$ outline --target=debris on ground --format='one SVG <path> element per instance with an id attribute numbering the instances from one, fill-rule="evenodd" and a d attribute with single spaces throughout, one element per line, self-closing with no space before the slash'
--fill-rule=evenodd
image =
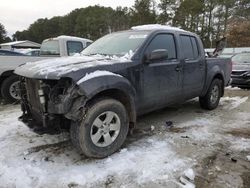
<path id="1" fill-rule="evenodd" d="M 195 173 L 194 173 L 193 169 L 190 168 L 190 169 L 185 170 L 184 173 L 185 177 L 189 178 L 188 179 L 193 181 L 195 177 Z"/>
<path id="2" fill-rule="evenodd" d="M 169 128 L 173 127 L 173 122 L 171 121 L 166 121 L 165 126 L 167 127 L 165 128 Z"/>
<path id="3" fill-rule="evenodd" d="M 246 157 L 249 162 L 250 160 L 250 155 Z"/>
<path id="4" fill-rule="evenodd" d="M 181 181 L 182 185 L 185 185 L 181 187 L 186 188 L 195 188 L 195 185 L 184 177 L 182 175 L 180 178 L 180 183 Z"/>
<path id="5" fill-rule="evenodd" d="M 231 161 L 236 163 L 237 161 L 236 157 L 232 157 L 231 160 Z"/>
<path id="6" fill-rule="evenodd" d="M 186 136 L 181 136 L 181 138 L 191 138 L 189 136 L 185 135 Z"/>

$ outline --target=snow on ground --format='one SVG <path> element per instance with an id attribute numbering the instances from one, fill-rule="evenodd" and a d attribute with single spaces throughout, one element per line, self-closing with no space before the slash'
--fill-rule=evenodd
<path id="1" fill-rule="evenodd" d="M 218 149 L 218 145 L 226 145 L 230 151 L 239 152 L 247 152 L 244 158 L 249 157 L 250 145 L 250 139 L 248 136 L 242 137 L 230 132 L 232 130 L 249 129 L 250 121 L 250 115 L 249 100 L 246 95 L 242 96 L 224 97 L 218 109 L 211 111 L 200 110 L 197 100 L 193 100 L 188 102 L 177 109 L 168 109 L 152 113 L 143 117 L 138 119 L 138 133 L 128 137 L 126 144 L 120 151 L 105 159 L 99 160 L 91 159 L 87 159 L 77 153 L 72 146 L 69 140 L 69 136 L 66 132 L 59 135 L 38 135 L 32 132 L 20 122 L 17 121 L 17 117 L 21 114 L 18 106 L 0 106 L 0 183 L 0 187 L 48 187 L 136 187 L 168 187 L 172 188 L 185 187 L 195 187 L 195 178 L 201 176 L 197 171 L 196 167 L 200 165 L 200 161 Z M 169 128 L 164 125 L 167 120 L 173 121 L 173 127 Z"/>
<path id="2" fill-rule="evenodd" d="M 232 139 L 234 140 L 231 145 L 230 147 L 232 150 L 241 151 L 250 151 L 250 139 L 242 138 L 240 139 Z"/>
<path id="3" fill-rule="evenodd" d="M 237 87 L 233 87 L 229 86 L 225 89 L 230 90 L 239 90 L 237 91 L 241 90 L 241 89 Z"/>
<path id="4" fill-rule="evenodd" d="M 232 109 L 236 108 L 248 100 L 248 97 L 225 97 L 221 100 L 221 104 L 222 104 L 224 109 Z"/>
<path id="5" fill-rule="evenodd" d="M 65 151 L 54 154 L 49 150 L 41 150 L 32 154 L 32 148 L 42 145 L 46 145 L 61 142 L 69 139 L 67 134 L 54 136 L 47 135 L 39 136 L 29 131 L 26 127 L 15 119 L 20 115 L 20 111 L 16 108 L 10 108 L 0 115 L 1 122 L 0 127 L 4 131 L 0 133 L 0 151 L 4 154 L 0 158 L 0 182 L 8 187 L 36 187 L 65 186 L 73 182 L 76 184 L 90 186 L 98 182 L 105 181 L 108 176 L 114 176 L 125 180 L 133 177 L 134 181 L 139 184 L 145 183 L 149 179 L 153 181 L 167 177 L 173 180 L 175 172 L 184 170 L 190 163 L 190 159 L 185 159 L 179 158 L 169 143 L 165 139 L 161 139 L 156 136 L 139 140 L 133 144 L 123 149 L 119 152 L 103 160 L 93 160 L 81 161 L 81 157 L 69 146 L 63 149 Z"/>

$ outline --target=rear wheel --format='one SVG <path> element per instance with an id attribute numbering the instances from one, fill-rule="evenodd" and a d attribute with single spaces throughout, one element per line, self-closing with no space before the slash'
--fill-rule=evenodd
<path id="1" fill-rule="evenodd" d="M 20 89 L 19 85 L 20 81 L 19 82 L 19 77 L 15 75 L 12 75 L 4 80 L 1 87 L 1 94 L 4 100 L 9 103 L 16 102 L 14 101 L 20 100 Z"/>
<path id="2" fill-rule="evenodd" d="M 71 128 L 71 138 L 73 143 L 76 147 L 81 152 L 88 157 L 101 158 L 107 157 L 116 151 L 121 147 L 125 140 L 128 133 L 129 125 L 127 112 L 124 106 L 119 101 L 112 99 L 102 99 L 97 101 L 90 105 L 86 113 L 82 119 L 79 123 L 72 123 Z"/>
<path id="3" fill-rule="evenodd" d="M 222 95 L 222 81 L 218 79 L 214 79 L 211 84 L 205 96 L 199 98 L 200 106 L 205 109 L 209 110 L 213 110 L 213 109 L 217 108 L 218 105 L 221 97 Z"/>

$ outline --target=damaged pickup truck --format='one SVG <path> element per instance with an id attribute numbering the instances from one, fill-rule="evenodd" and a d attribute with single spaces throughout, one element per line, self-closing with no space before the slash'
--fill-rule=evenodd
<path id="1" fill-rule="evenodd" d="M 73 143 L 79 151 L 89 157 L 102 158 L 110 155 L 119 149 L 124 142 L 130 128 L 134 127 L 137 116 L 165 107 L 171 104 L 180 103 L 198 96 L 202 108 L 210 110 L 215 109 L 224 93 L 224 87 L 229 84 L 232 66 L 230 59 L 216 58 L 205 58 L 205 54 L 201 40 L 197 35 L 180 29 L 157 25 L 136 26 L 129 30 L 110 34 L 103 37 L 92 44 L 83 51 L 80 56 L 65 58 L 45 60 L 34 63 L 27 63 L 17 68 L 15 72 L 21 78 L 21 106 L 23 114 L 19 119 L 35 131 L 42 132 L 46 130 L 68 128 Z"/>

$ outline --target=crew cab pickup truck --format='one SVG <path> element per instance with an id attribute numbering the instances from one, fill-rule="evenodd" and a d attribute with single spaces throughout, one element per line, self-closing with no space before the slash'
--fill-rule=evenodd
<path id="1" fill-rule="evenodd" d="M 71 56 L 75 54 L 75 53 L 79 53 L 85 48 L 92 42 L 91 40 L 82 38 L 67 36 L 59 36 L 59 37 L 47 39 L 43 41 L 40 51 L 40 56 L 35 57 L 35 56 L 13 55 L 1 56 L 0 54 L 0 90 L 1 95 L 5 100 L 5 101 L 10 103 L 20 99 L 18 83 L 19 83 L 18 78 L 15 74 L 13 74 L 14 69 L 18 67 L 18 66 L 27 62 L 33 62 L 38 61 L 44 59 L 59 57 Z"/>
<path id="2" fill-rule="evenodd" d="M 232 66 L 230 59 L 216 58 L 205 58 L 205 54 L 201 40 L 197 35 L 180 29 L 158 25 L 135 26 L 131 30 L 113 33 L 105 36 L 92 44 L 82 52 L 81 56 L 57 59 L 46 60 L 35 63 L 28 63 L 17 68 L 14 72 L 21 76 L 21 106 L 23 114 L 19 119 L 35 131 L 42 133 L 50 129 L 69 128 L 72 141 L 78 150 L 89 157 L 102 158 L 110 155 L 119 149 L 125 141 L 129 128 L 133 128 L 136 123 L 137 116 L 165 107 L 171 104 L 180 103 L 199 96 L 201 107 L 210 110 L 215 109 L 224 93 L 224 87 L 229 84 Z"/>

